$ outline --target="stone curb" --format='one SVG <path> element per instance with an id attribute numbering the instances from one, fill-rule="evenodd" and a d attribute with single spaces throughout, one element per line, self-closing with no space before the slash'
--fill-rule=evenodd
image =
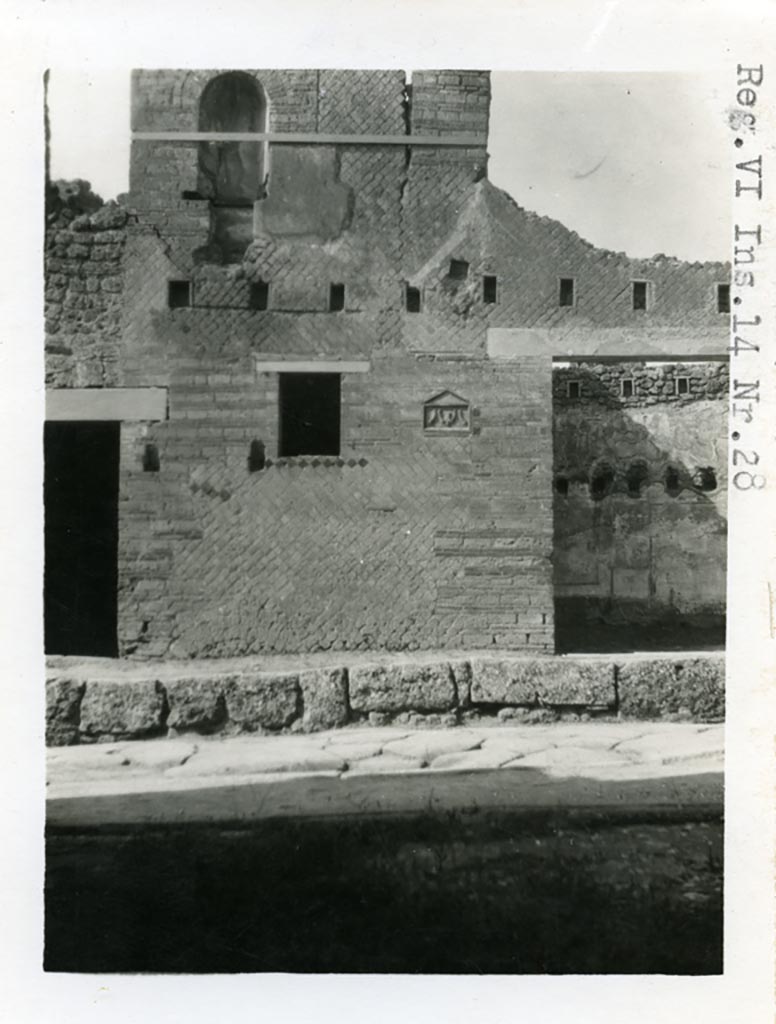
<path id="1" fill-rule="evenodd" d="M 174 665 L 123 662 L 67 665 L 67 659 L 54 659 L 47 677 L 46 740 L 52 746 L 181 735 L 318 731 L 361 721 L 374 725 L 453 726 L 491 716 L 528 723 L 581 715 L 711 722 L 724 719 L 724 654 L 720 652 L 686 655 L 516 657 L 506 652 L 478 652 L 462 658 L 442 655 L 382 657 L 373 662 L 312 666 L 304 660 L 298 670 L 220 667 L 218 662 Z"/>

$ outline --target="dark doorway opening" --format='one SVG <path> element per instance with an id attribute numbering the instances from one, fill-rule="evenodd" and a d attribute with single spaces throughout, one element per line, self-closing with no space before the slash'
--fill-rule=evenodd
<path id="1" fill-rule="evenodd" d="M 44 627 L 46 653 L 117 657 L 118 484 L 120 428 L 119 422 L 46 422 L 44 432 L 44 512 L 45 520 Z"/>
<path id="2" fill-rule="evenodd" d="M 284 373 L 279 375 L 280 419 L 279 456 L 284 457 L 307 455 L 340 455 L 340 375 L 331 373 Z"/>

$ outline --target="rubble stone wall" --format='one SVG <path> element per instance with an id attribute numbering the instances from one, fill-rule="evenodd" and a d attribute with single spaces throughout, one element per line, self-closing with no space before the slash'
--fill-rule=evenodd
<path id="1" fill-rule="evenodd" d="M 583 364 L 555 370 L 553 377 L 554 407 L 554 562 L 556 599 L 575 599 L 579 614 L 597 615 L 605 605 L 615 615 L 640 619 L 673 614 L 724 616 L 726 581 L 727 485 L 727 413 L 728 367 L 726 361 L 689 364 Z M 622 381 L 632 380 L 633 395 L 622 396 Z M 595 478 L 603 479 L 609 473 L 609 482 L 598 483 L 604 492 L 596 493 Z M 685 381 L 681 395 L 677 390 L 678 379 Z"/>

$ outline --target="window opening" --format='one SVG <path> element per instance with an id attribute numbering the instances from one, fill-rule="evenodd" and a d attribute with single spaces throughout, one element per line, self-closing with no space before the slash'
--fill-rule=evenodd
<path id="1" fill-rule="evenodd" d="M 567 477 L 563 476 L 558 476 L 555 480 L 555 488 L 557 493 L 562 496 L 567 496 L 569 491 L 569 481 Z"/>
<path id="2" fill-rule="evenodd" d="M 636 461 L 629 466 L 626 475 L 626 480 L 628 495 L 632 497 L 640 497 L 642 488 L 648 481 L 648 469 L 646 463 L 640 461 Z"/>
<path id="3" fill-rule="evenodd" d="M 168 282 L 168 308 L 173 309 L 190 307 L 192 304 L 192 288 L 191 281 L 187 280 L 172 280 Z"/>
<path id="4" fill-rule="evenodd" d="M 407 285 L 405 291 L 405 303 L 406 311 L 410 313 L 419 313 L 421 310 L 421 294 L 419 288 Z"/>
<path id="5" fill-rule="evenodd" d="M 261 280 L 250 284 L 249 305 L 252 310 L 267 310 L 269 302 L 269 285 L 265 282 Z"/>
<path id="6" fill-rule="evenodd" d="M 159 472 L 160 468 L 160 460 L 158 448 L 155 444 L 149 443 L 145 445 L 142 461 L 142 467 L 144 472 Z"/>
<path id="7" fill-rule="evenodd" d="M 569 307 L 574 305 L 575 293 L 575 282 L 573 278 L 560 278 L 559 285 L 559 306 L 564 307 Z"/>
<path id="8" fill-rule="evenodd" d="M 451 259 L 449 269 L 449 278 L 456 280 L 463 280 L 467 278 L 469 270 L 469 263 L 463 260 Z"/>
<path id="9" fill-rule="evenodd" d="M 497 302 L 498 281 L 496 275 L 483 275 L 483 302 L 487 304 L 493 304 Z"/>
<path id="10" fill-rule="evenodd" d="M 647 310 L 647 282 L 643 281 L 634 281 L 632 284 L 632 306 L 633 310 Z"/>
<path id="11" fill-rule="evenodd" d="M 689 394 L 689 377 L 678 377 L 676 383 L 676 393 L 680 395 Z"/>
<path id="12" fill-rule="evenodd" d="M 594 500 L 600 500 L 606 496 L 611 492 L 614 482 L 614 472 L 611 466 L 607 463 L 602 463 L 595 467 L 591 475 L 591 483 L 590 487 L 591 495 Z"/>
<path id="13" fill-rule="evenodd" d="M 634 393 L 634 380 L 631 378 L 626 378 L 621 380 L 621 396 L 625 398 L 633 397 Z"/>
<path id="14" fill-rule="evenodd" d="M 279 454 L 282 458 L 303 455 L 340 455 L 340 410 L 341 378 L 340 374 L 322 373 L 313 374 L 293 373 L 280 373 L 279 378 L 279 403 L 280 407 Z"/>
<path id="15" fill-rule="evenodd" d="M 573 399 L 579 398 L 581 394 L 581 387 L 579 381 L 569 381 L 567 384 L 567 397 Z"/>
<path id="16" fill-rule="evenodd" d="M 717 489 L 717 482 L 716 475 L 712 467 L 698 467 L 693 476 L 693 481 L 698 490 L 704 492 L 709 492 Z"/>
<path id="17" fill-rule="evenodd" d="M 720 313 L 730 313 L 730 284 L 717 284 L 717 311 Z"/>
<path id="18" fill-rule="evenodd" d="M 669 496 L 676 497 L 681 490 L 680 477 L 678 470 L 672 466 L 666 468 L 664 477 L 665 489 Z"/>
<path id="19" fill-rule="evenodd" d="M 345 285 L 341 283 L 331 283 L 329 291 L 329 311 L 342 311 L 345 307 Z"/>
<path id="20" fill-rule="evenodd" d="M 248 468 L 249 472 L 256 472 L 265 469 L 266 459 L 265 444 L 260 440 L 253 440 L 250 445 L 248 460 Z"/>

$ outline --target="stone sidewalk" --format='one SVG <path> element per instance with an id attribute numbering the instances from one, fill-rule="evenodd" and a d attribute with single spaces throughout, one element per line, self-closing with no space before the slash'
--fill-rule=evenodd
<path id="1" fill-rule="evenodd" d="M 49 824 L 75 827 L 120 824 L 251 821 L 265 818 L 422 812 L 428 810 L 504 808 L 533 810 L 584 807 L 633 812 L 640 808 L 703 806 L 722 811 L 724 726 L 686 723 L 590 722 L 519 725 L 498 724 L 442 730 L 410 730 L 397 727 L 353 727 L 301 735 L 158 739 L 52 748 L 48 751 L 47 816 Z"/>

